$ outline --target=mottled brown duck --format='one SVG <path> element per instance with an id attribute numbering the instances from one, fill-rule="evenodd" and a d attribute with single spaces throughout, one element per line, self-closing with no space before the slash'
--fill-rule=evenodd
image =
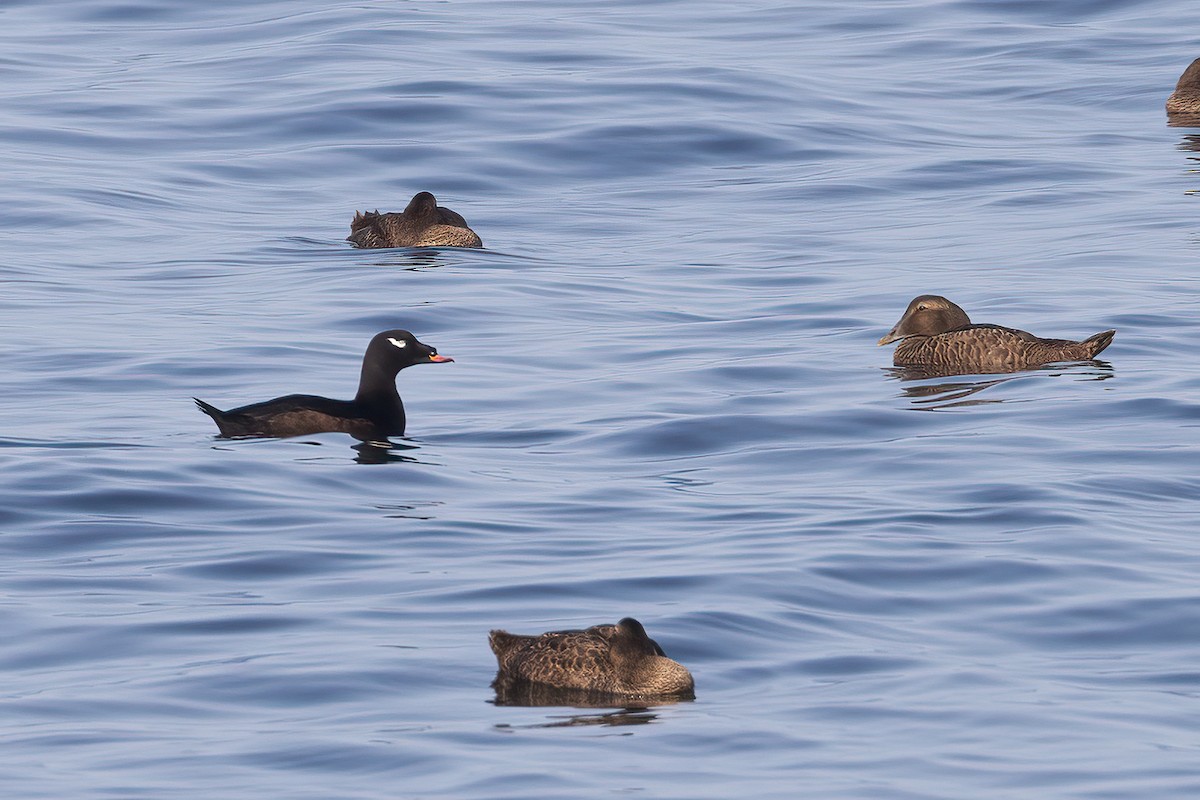
<path id="1" fill-rule="evenodd" d="M 434 196 L 427 191 L 416 194 L 402 213 L 357 212 L 351 224 L 351 235 L 346 239 L 361 248 L 419 247 L 460 247 L 475 248 L 482 247 L 482 240 L 468 225 L 462 216 L 448 208 L 438 206 Z"/>
<path id="2" fill-rule="evenodd" d="M 224 411 L 193 397 L 198 407 L 215 421 L 222 437 L 289 437 L 328 432 L 342 432 L 364 441 L 385 441 L 389 435 L 404 435 L 406 424 L 405 411 L 394 381 L 399 371 L 415 364 L 452 362 L 452 358 L 439 355 L 436 349 L 417 340 L 413 334 L 404 330 L 389 330 L 377 334 L 369 344 L 363 358 L 358 391 L 354 400 L 337 400 L 313 395 L 289 395 Z"/>
<path id="3" fill-rule="evenodd" d="M 631 618 L 624 618 L 616 624 L 597 625 L 586 629 L 550 632 L 535 636 L 516 635 L 500 630 L 490 631 L 489 642 L 500 666 L 496 682 L 526 681 L 564 689 L 581 690 L 633 697 L 694 697 L 694 680 L 686 668 L 666 656 L 661 647 L 647 635 L 641 623 Z"/>
<path id="4" fill-rule="evenodd" d="M 1182 74 L 1178 81 L 1175 90 L 1166 101 L 1166 110 L 1169 115 L 1177 115 L 1200 116 L 1200 57 L 1191 63 Z"/>
<path id="5" fill-rule="evenodd" d="M 1009 372 L 1054 362 L 1088 360 L 1102 352 L 1112 341 L 1116 330 L 1107 330 L 1080 341 L 1040 338 L 1024 331 L 991 324 L 972 324 L 964 310 L 942 296 L 924 295 L 912 300 L 901 319 L 877 344 L 882 345 L 900 341 L 894 352 L 893 364 L 897 366 L 930 368 L 944 374 L 951 370 L 961 373 Z"/>

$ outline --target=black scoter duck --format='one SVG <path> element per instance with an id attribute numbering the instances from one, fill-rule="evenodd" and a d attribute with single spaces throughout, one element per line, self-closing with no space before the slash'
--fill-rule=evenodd
<path id="1" fill-rule="evenodd" d="M 436 349 L 417 340 L 409 331 L 389 330 L 376 335 L 369 344 L 363 359 L 359 388 L 354 400 L 346 401 L 308 395 L 291 395 L 223 411 L 194 397 L 198 407 L 215 421 L 222 437 L 286 437 L 328 432 L 344 432 L 364 441 L 381 441 L 392 435 L 404 435 L 406 422 L 404 408 L 394 382 L 399 371 L 415 364 L 452 362 L 452 358 L 439 355 Z"/>
<path id="2" fill-rule="evenodd" d="M 1116 330 L 1107 330 L 1082 341 L 1040 338 L 1024 331 L 990 324 L 972 324 L 967 315 L 960 307 L 943 297 L 924 294 L 912 300 L 901 319 L 877 344 L 882 345 L 901 340 L 895 350 L 893 362 L 896 366 L 926 367 L 944 371 L 949 369 L 964 373 L 1009 372 L 1053 362 L 1087 360 L 1094 358 L 1111 343 Z"/>
<path id="3" fill-rule="evenodd" d="M 631 618 L 624 618 L 616 624 L 597 625 L 586 629 L 550 632 L 535 636 L 516 635 L 500 630 L 490 631 L 489 642 L 500 666 L 496 682 L 526 681 L 553 687 L 629 696 L 694 696 L 694 680 L 686 668 L 666 656 L 661 647 L 647 635 L 641 623 Z"/>
<path id="4" fill-rule="evenodd" d="M 482 247 L 482 241 L 461 215 L 447 208 L 438 206 L 434 195 L 428 192 L 421 192 L 415 195 L 402 213 L 357 212 L 351 224 L 351 235 L 346 238 L 360 248 L 422 247 L 460 247 L 475 248 Z"/>
<path id="5" fill-rule="evenodd" d="M 1182 74 L 1178 81 L 1175 90 L 1166 101 L 1166 110 L 1169 115 L 1182 115 L 1195 116 L 1200 115 L 1200 57 L 1191 63 Z"/>

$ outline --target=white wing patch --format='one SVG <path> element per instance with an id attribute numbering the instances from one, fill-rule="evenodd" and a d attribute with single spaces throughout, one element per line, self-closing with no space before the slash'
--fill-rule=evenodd
<path id="1" fill-rule="evenodd" d="M 389 342 L 398 348 L 404 348 L 407 346 L 407 342 L 403 340 L 399 340 L 395 338 L 389 337 L 388 340 Z"/>

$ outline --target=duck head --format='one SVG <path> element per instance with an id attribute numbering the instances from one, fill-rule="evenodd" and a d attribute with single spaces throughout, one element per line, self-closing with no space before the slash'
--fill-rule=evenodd
<path id="1" fill-rule="evenodd" d="M 416 193 L 403 212 L 404 217 L 419 221 L 425 224 L 434 224 L 438 219 L 438 207 L 437 202 L 433 194 L 426 191 Z"/>
<path id="2" fill-rule="evenodd" d="M 911 301 L 902 317 L 890 331 L 878 341 L 878 345 L 884 345 L 911 336 L 932 336 L 971 324 L 967 315 L 960 307 L 943 297 L 932 295 L 921 295 Z"/>
<path id="3" fill-rule="evenodd" d="M 649 695 L 691 695 L 694 691 L 694 681 L 689 671 L 679 663 L 667 657 L 658 643 L 649 637 L 641 623 L 634 618 L 624 618 L 617 623 L 615 633 L 611 640 L 611 657 L 615 666 L 624 673 L 629 684 L 637 687 L 638 693 Z"/>
<path id="4" fill-rule="evenodd" d="M 423 363 L 438 363 L 453 362 L 452 358 L 440 355 L 434 347 L 421 342 L 409 331 L 395 329 L 382 332 L 373 337 L 364 356 L 364 366 L 370 364 L 394 375 L 404 368 Z"/>

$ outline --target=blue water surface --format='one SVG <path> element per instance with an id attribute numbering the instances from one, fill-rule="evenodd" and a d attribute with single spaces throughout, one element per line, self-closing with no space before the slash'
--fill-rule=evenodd
<path id="1" fill-rule="evenodd" d="M 865 800 L 1200 797 L 1200 400 L 1198 130 L 1167 126 L 1162 104 L 1196 49 L 1197 9 L 1189 0 L 1069 1 L 873 0 L 869 2 L 286 2 L 64 0 L 5 3 L 0 14 L 0 585 L 6 633 L 0 647 L 0 784 L 10 798 L 814 797 Z M 645 709 L 495 706 L 487 631 L 577 628 L 632 615 L 696 677 L 697 700 Z M 400 326 L 456 360 L 401 373 L 409 435 L 384 451 L 333 433 L 282 440 L 219 440 L 191 396 L 225 407 L 294 392 L 350 397 L 367 340 Z M 983 321 L 1068 339 L 1118 329 L 1101 361 L 998 375 L 904 380 L 876 341 L 917 293 L 945 294 Z M 487 250 L 354 250 L 344 241 L 355 209 L 399 210 L 420 189 L 467 217 Z"/>

